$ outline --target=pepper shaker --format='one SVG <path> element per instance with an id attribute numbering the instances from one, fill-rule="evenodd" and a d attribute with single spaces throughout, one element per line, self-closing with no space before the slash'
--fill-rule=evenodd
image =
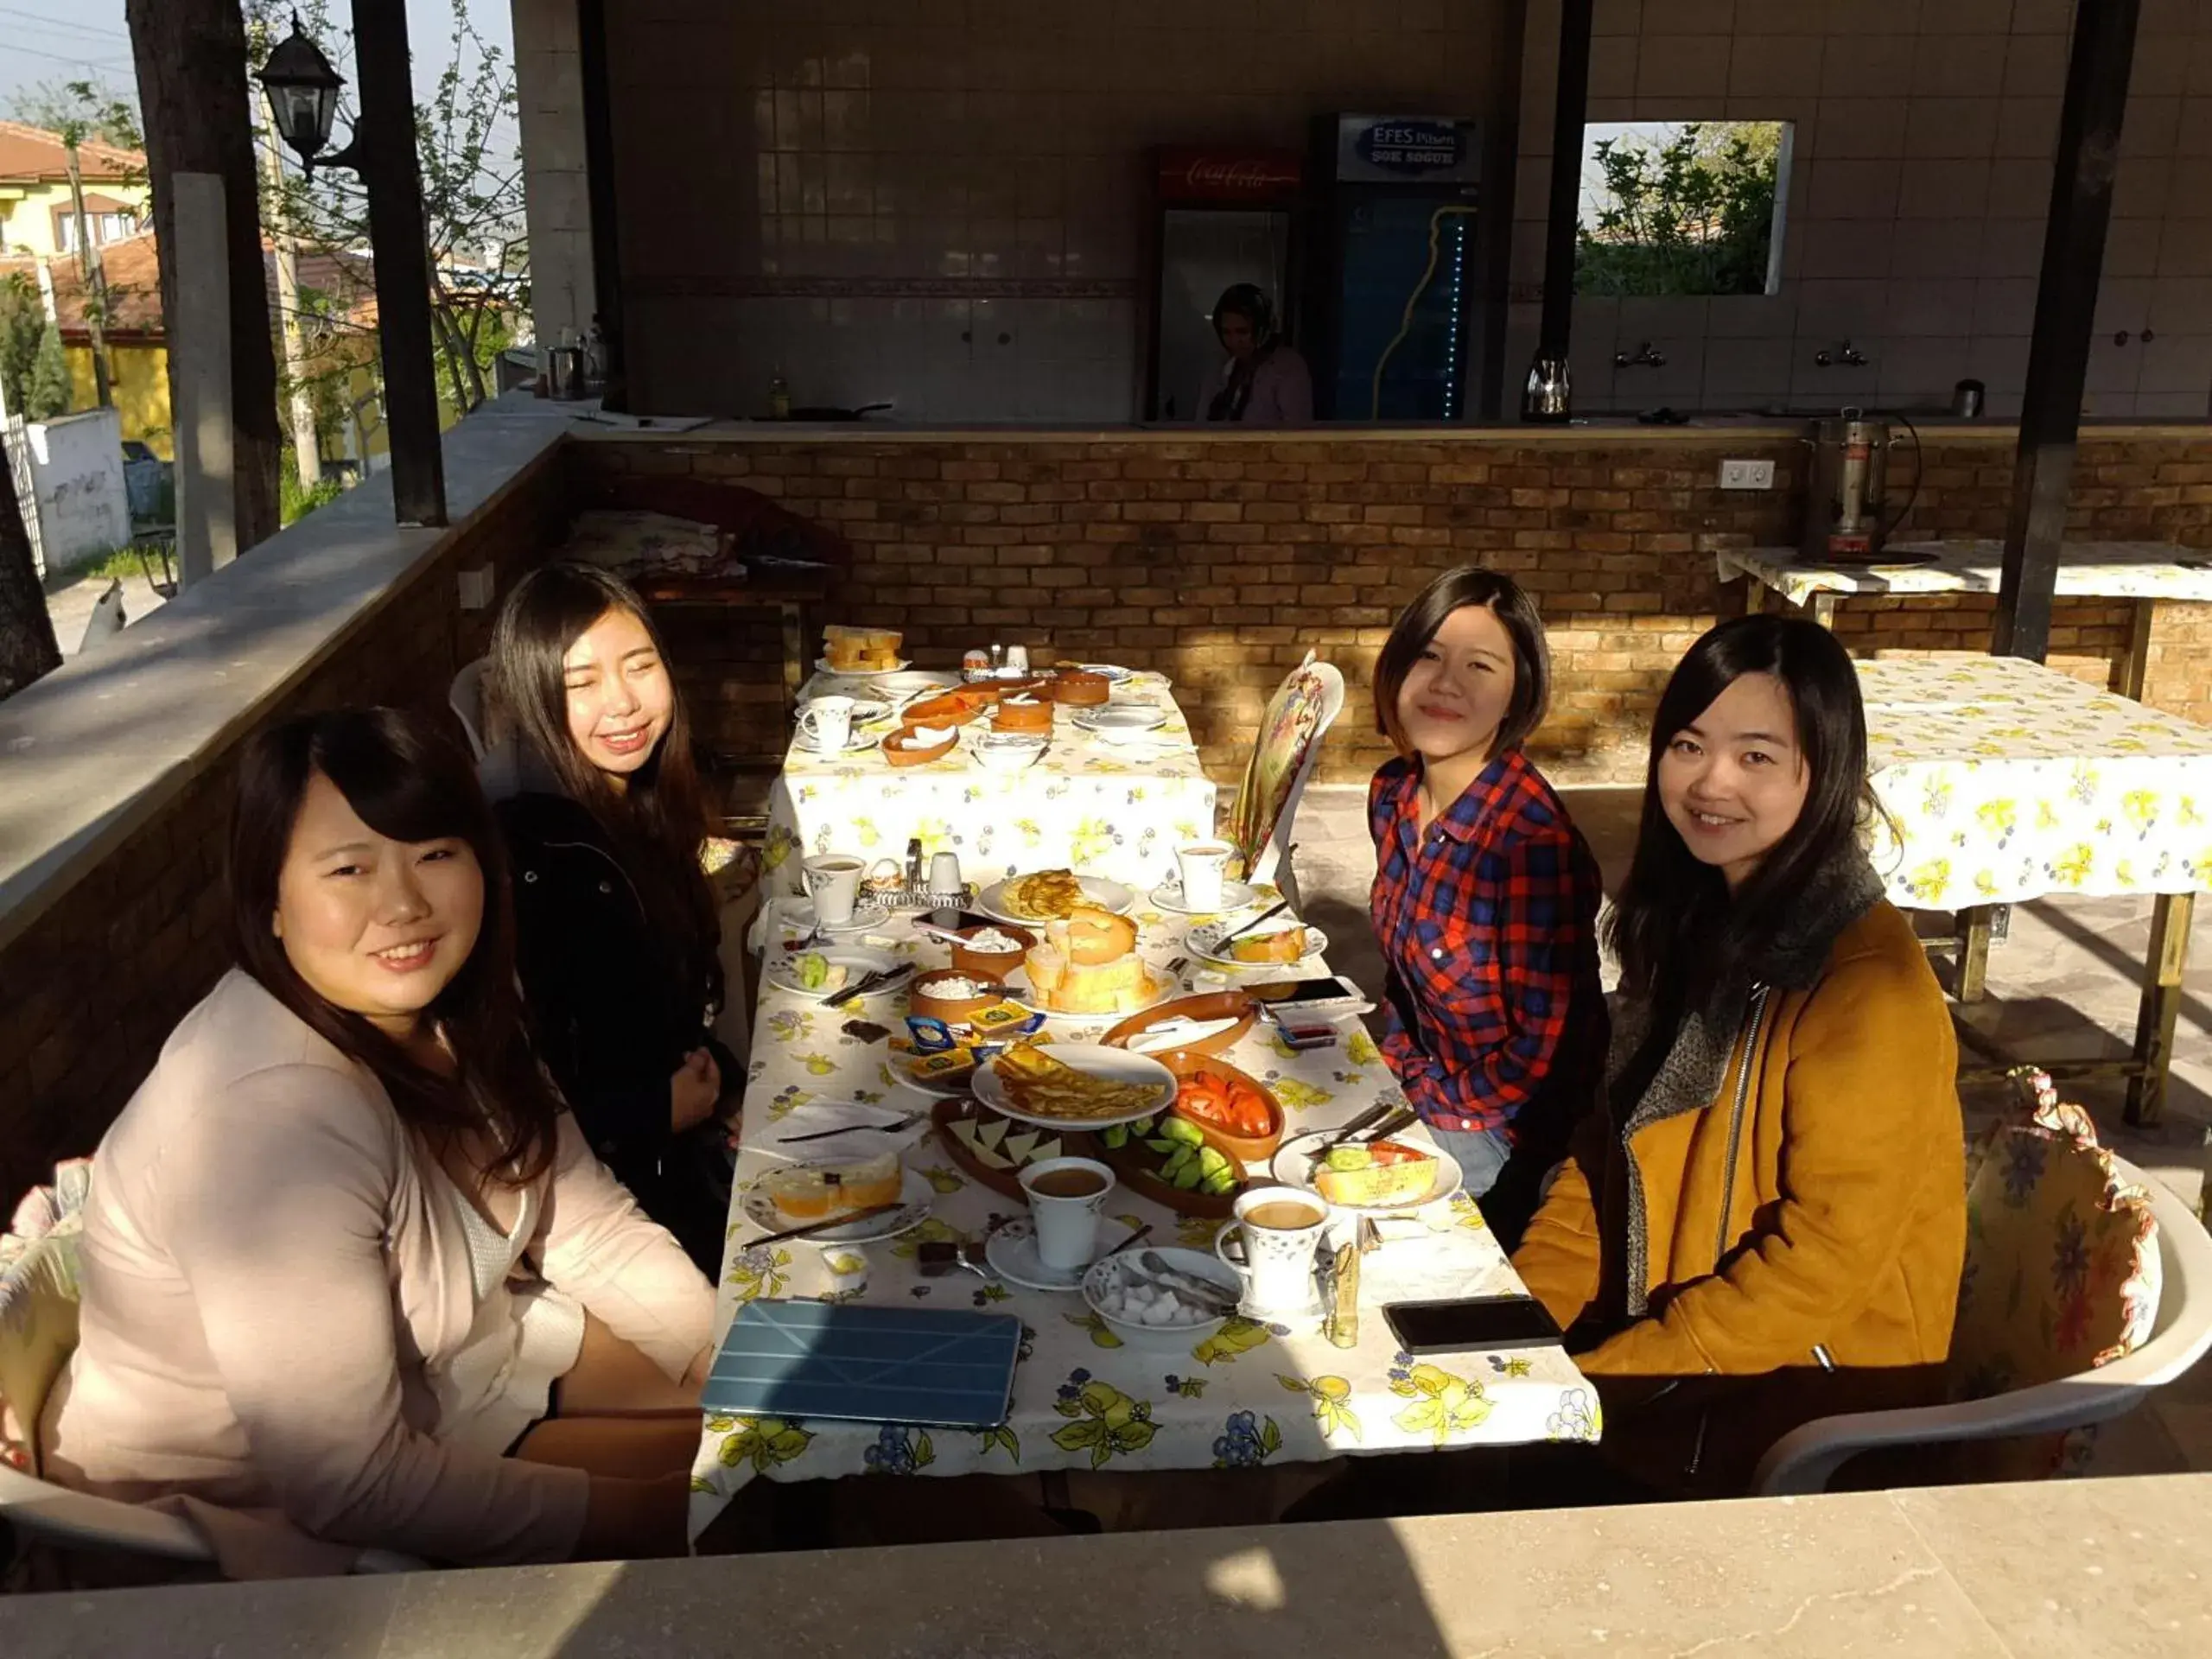
<path id="1" fill-rule="evenodd" d="M 922 842 L 918 836 L 909 839 L 906 860 L 906 885 L 910 893 L 921 893 L 925 888 L 925 864 Z"/>

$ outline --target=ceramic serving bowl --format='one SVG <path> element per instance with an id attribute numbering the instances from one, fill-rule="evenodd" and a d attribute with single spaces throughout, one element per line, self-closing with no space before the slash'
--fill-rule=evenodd
<path id="1" fill-rule="evenodd" d="M 953 1023 L 964 1021 L 1004 1000 L 1005 987 L 995 976 L 955 968 L 925 972 L 913 981 L 910 991 L 910 1007 L 912 1013 Z M 959 978 L 969 981 L 978 987 L 981 994 L 964 996 L 938 995 L 939 988 Z"/>
<path id="2" fill-rule="evenodd" d="M 1027 929 L 1009 924 L 994 923 L 961 929 L 957 936 L 964 942 L 951 948 L 952 967 L 969 975 L 1001 979 L 1023 963 L 1027 952 L 1038 944 L 1038 936 Z M 972 950 L 964 941 L 986 931 L 995 931 L 1019 942 L 1020 950 L 1003 952 L 986 952 Z"/>
<path id="3" fill-rule="evenodd" d="M 958 741 L 958 731 L 950 731 L 941 742 L 927 747 L 909 747 L 919 728 L 911 724 L 903 726 L 883 740 L 881 752 L 887 762 L 893 767 L 910 767 L 926 764 L 948 754 Z"/>
<path id="4" fill-rule="evenodd" d="M 987 734 L 974 743 L 971 751 L 977 762 L 988 771 L 1001 773 L 1019 773 L 1035 765 L 1043 757 L 1046 746 L 1044 739 Z"/>

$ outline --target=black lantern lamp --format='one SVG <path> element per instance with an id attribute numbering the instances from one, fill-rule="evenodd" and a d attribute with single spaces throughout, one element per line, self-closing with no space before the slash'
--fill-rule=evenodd
<path id="1" fill-rule="evenodd" d="M 276 131 L 300 156 L 303 168 L 311 175 L 318 164 L 316 158 L 329 140 L 340 90 L 344 82 L 319 47 L 304 33 L 296 11 L 292 33 L 273 48 L 257 77 L 264 88 Z M 355 145 L 351 144 L 319 162 L 323 168 L 355 166 Z"/>

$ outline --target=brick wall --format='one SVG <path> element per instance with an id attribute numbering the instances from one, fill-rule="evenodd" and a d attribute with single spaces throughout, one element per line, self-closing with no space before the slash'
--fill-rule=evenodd
<path id="1" fill-rule="evenodd" d="M 1334 431 L 1263 441 L 1144 434 L 1087 442 L 891 439 L 733 443 L 605 441 L 575 446 L 578 468 L 680 474 L 748 485 L 835 527 L 855 545 L 858 561 L 831 607 L 836 620 L 901 626 L 919 662 L 939 667 L 990 639 L 1028 644 L 1033 656 L 1101 657 L 1171 674 L 1211 770 L 1233 782 L 1268 691 L 1309 646 L 1342 666 L 1353 694 L 1324 754 L 1325 779 L 1362 779 L 1386 755 L 1368 695 L 1373 659 L 1398 608 L 1437 571 L 1469 561 L 1510 571 L 1532 591 L 1548 621 L 1558 681 L 1552 716 L 1532 747 L 1562 781 L 1619 780 L 1639 774 L 1648 715 L 1672 664 L 1705 626 L 1741 608 L 1740 589 L 1716 582 L 1714 549 L 1793 541 L 1805 449 L 1795 442 L 1632 430 L 1535 437 L 1509 433 L 1371 440 Z M 2212 545 L 2212 447 L 2181 434 L 2085 442 L 2071 534 Z M 671 629 L 702 735 L 715 747 L 755 751 L 778 743 L 774 620 L 761 616 Z M 2012 467 L 2010 436 L 1933 441 L 1904 534 L 2001 536 Z M 1858 653 L 1986 651 L 1993 598 L 1847 601 L 1837 629 Z M 2212 607 L 2165 606 L 2153 642 L 2151 701 L 2212 718 L 2198 637 L 2212 641 Z M 2110 679 L 2128 647 L 2128 604 L 2061 600 L 2053 617 L 2052 664 L 2094 682 Z M 1773 493 L 1721 493 L 1714 484 L 1722 454 L 1776 461 Z"/>
<path id="2" fill-rule="evenodd" d="M 147 1071 L 175 1024 L 226 969 L 221 875 L 232 778 L 227 755 L 199 773 L 0 953 L 0 1206 L 66 1156 L 89 1152 Z M 453 673 L 487 644 L 489 613 L 461 613 L 454 602 L 460 569 L 490 562 L 504 586 L 556 539 L 565 505 L 550 456 L 450 540 L 434 565 L 362 625 L 268 715 L 372 702 L 442 709 Z"/>

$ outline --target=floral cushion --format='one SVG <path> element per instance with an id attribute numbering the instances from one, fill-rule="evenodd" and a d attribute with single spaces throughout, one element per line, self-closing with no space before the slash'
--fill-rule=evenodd
<path id="1" fill-rule="evenodd" d="M 54 1186 L 35 1188 L 19 1205 L 6 1233 L 0 1233 L 0 1465 L 35 1473 L 37 1421 L 50 1386 L 77 1343 L 77 1242 L 92 1169 L 89 1159 L 59 1165 Z"/>
<path id="2" fill-rule="evenodd" d="M 2159 1306 L 2161 1273 L 2154 1218 L 2147 1192 L 2120 1179 L 2086 1111 L 2058 1100 L 2046 1075 L 2027 1070 L 2014 1075 L 2030 1108 L 2026 1118 L 1999 1124 L 1987 1136 L 1968 1192 L 1967 1251 L 1950 1358 L 1950 1395 L 1955 1400 L 1982 1399 L 2093 1370 L 2130 1353 L 2149 1336 Z M 2080 1461 L 2081 1449 L 2063 1435 L 2045 1435 L 1974 1450 L 1973 1472 L 1980 1478 L 2041 1477 Z"/>
<path id="3" fill-rule="evenodd" d="M 1326 727 L 1330 699 L 1328 681 L 1309 652 L 1305 662 L 1282 681 L 1267 707 L 1255 744 L 1231 812 L 1225 836 L 1236 849 L 1235 874 L 1249 875 L 1255 868 L 1276 826 L 1308 751 Z"/>

